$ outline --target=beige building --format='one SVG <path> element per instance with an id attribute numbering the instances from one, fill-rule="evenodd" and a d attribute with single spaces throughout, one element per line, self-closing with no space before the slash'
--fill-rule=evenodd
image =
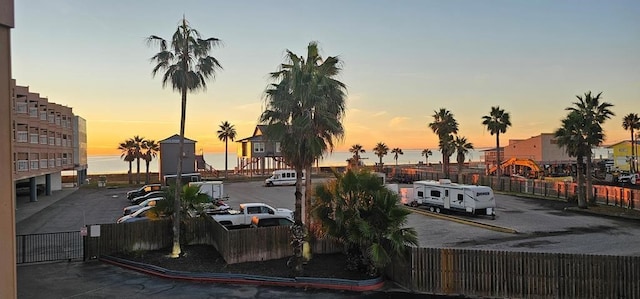
<path id="1" fill-rule="evenodd" d="M 566 164 L 571 163 L 576 159 L 569 156 L 564 148 L 559 147 L 553 133 L 542 133 L 542 134 L 525 139 L 513 139 L 509 140 L 508 145 L 505 146 L 501 156 L 504 156 L 503 161 L 510 158 L 527 159 L 531 159 L 540 165 L 547 164 Z"/>
<path id="2" fill-rule="evenodd" d="M 4 166 L 0 168 L 0 253 L 0 298 L 17 298 L 16 252 L 15 233 L 15 208 L 13 174 L 12 167 L 8 167 L 12 162 L 12 147 L 11 96 L 11 44 L 10 31 L 14 26 L 14 0 L 0 0 L 0 165 Z"/>
<path id="3" fill-rule="evenodd" d="M 73 114 L 72 108 L 51 102 L 37 93 L 30 91 L 29 87 L 16 85 L 15 79 L 11 81 L 12 137 L 13 151 L 12 160 L 13 178 L 16 183 L 17 191 L 28 190 L 32 201 L 37 200 L 38 193 L 44 193 L 48 195 L 53 191 L 62 190 L 62 170 L 78 170 L 81 174 L 86 171 L 86 122 Z"/>

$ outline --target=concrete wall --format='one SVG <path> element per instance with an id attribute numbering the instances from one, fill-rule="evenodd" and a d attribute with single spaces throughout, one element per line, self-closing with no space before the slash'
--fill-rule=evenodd
<path id="1" fill-rule="evenodd" d="M 10 30 L 14 25 L 14 0 L 0 0 L 0 164 L 5 167 L 0 167 L 0 236 L 3 236 L 0 245 L 0 287 L 0 298 L 17 298 L 17 288 L 15 236 L 15 186 L 13 182 L 13 163 L 11 127 L 12 122 L 11 87 L 11 47 Z"/>

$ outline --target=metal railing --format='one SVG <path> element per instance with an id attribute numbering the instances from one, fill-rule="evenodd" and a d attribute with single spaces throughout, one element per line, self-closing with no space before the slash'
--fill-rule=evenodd
<path id="1" fill-rule="evenodd" d="M 78 230 L 69 232 L 44 233 L 38 234 L 16 235 L 16 263 L 19 264 L 51 261 L 64 260 L 83 260 L 83 238 Z"/>

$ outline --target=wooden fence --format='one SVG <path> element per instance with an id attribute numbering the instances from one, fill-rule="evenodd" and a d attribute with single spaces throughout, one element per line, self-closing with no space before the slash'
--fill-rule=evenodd
<path id="1" fill-rule="evenodd" d="M 202 244 L 214 246 L 223 257 L 228 264 L 276 259 L 292 256 L 293 252 L 289 244 L 291 235 L 289 227 L 270 227 L 246 229 L 228 230 L 210 217 L 198 217 L 184 220 L 181 227 L 181 244 L 187 245 Z M 172 232 L 172 223 L 168 220 L 158 220 L 127 223 L 94 225 L 88 226 L 88 236 L 85 240 L 85 258 L 90 259 L 119 252 L 125 252 L 162 249 L 171 247 L 173 241 Z M 338 241 L 327 239 L 320 239 L 313 242 L 312 252 L 319 254 L 341 252 L 344 248 Z M 92 237 L 97 229 L 100 235 Z"/>
<path id="2" fill-rule="evenodd" d="M 387 274 L 392 280 L 414 291 L 438 294 L 461 294 L 474 297 L 527 298 L 640 298 L 640 256 L 608 256 L 573 254 L 513 252 L 458 249 L 424 248 L 409 248 L 410 258 L 406 260 L 397 260 L 388 267 Z"/>

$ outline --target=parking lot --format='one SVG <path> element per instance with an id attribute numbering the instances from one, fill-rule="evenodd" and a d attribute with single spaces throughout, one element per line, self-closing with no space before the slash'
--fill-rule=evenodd
<path id="1" fill-rule="evenodd" d="M 518 251 L 576 253 L 616 255 L 640 255 L 640 222 L 572 213 L 562 210 L 567 204 L 563 202 L 530 199 L 498 194 L 496 198 L 497 206 L 495 220 L 481 217 L 468 217 L 469 219 L 516 230 L 516 234 L 499 232 L 417 214 L 410 214 L 407 225 L 416 229 L 421 247 L 467 248 Z M 125 194 L 131 189 L 120 188 L 112 189 L 107 188 L 91 189 L 82 188 L 77 191 L 40 211 L 36 215 L 18 222 L 16 229 L 18 234 L 70 231 L 75 231 L 86 225 L 92 224 L 113 223 L 122 215 L 122 209 L 129 204 Z M 294 210 L 294 186 L 264 187 L 260 181 L 225 183 L 224 188 L 230 199 L 226 202 L 233 208 L 237 208 L 240 203 L 251 202 L 262 202 L 272 206 Z M 42 198 L 37 204 L 45 202 L 47 198 Z"/>

